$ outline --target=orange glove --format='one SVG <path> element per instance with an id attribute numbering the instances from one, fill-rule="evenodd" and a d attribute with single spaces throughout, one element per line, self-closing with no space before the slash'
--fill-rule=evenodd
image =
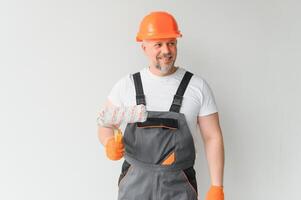
<path id="1" fill-rule="evenodd" d="M 217 186 L 211 185 L 211 186 L 207 194 L 206 199 L 207 200 L 224 200 L 224 197 L 223 186 Z"/>
<path id="2" fill-rule="evenodd" d="M 118 128 L 118 133 L 116 134 L 115 132 L 115 136 L 109 139 L 105 146 L 106 152 L 107 157 L 111 160 L 118 160 L 122 158 L 124 154 L 124 145 L 122 139 L 122 134 L 120 130 Z"/>

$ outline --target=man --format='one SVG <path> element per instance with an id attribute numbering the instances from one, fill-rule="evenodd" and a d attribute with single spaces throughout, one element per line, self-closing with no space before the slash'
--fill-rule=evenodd
<path id="1" fill-rule="evenodd" d="M 224 151 L 222 134 L 219 122 L 218 114 L 213 95 L 205 80 L 187 71 L 183 68 L 174 66 L 177 55 L 177 38 L 183 36 L 180 32 L 176 21 L 173 16 L 166 12 L 152 12 L 142 20 L 136 40 L 142 43 L 141 47 L 149 60 L 149 66 L 134 74 L 129 74 L 116 83 L 108 97 L 107 105 L 125 106 L 146 105 L 148 116 L 146 122 L 127 123 L 122 140 L 115 141 L 112 128 L 99 127 L 98 135 L 100 142 L 105 146 L 108 159 L 115 160 L 125 158 L 118 183 L 119 187 L 118 200 L 168 200 L 172 199 L 179 200 L 194 200 L 198 199 L 197 185 L 194 168 L 195 154 L 195 141 L 200 135 L 197 135 L 197 126 L 201 131 L 201 135 L 204 142 L 211 180 L 211 186 L 206 196 L 206 200 L 224 200 L 223 185 Z"/>

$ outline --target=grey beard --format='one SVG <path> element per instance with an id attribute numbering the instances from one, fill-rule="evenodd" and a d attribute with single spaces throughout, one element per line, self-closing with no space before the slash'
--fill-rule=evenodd
<path id="1" fill-rule="evenodd" d="M 161 72 L 165 73 L 169 72 L 172 67 L 172 65 L 169 65 L 165 67 L 161 67 L 159 63 L 157 63 L 156 66 L 156 68 L 160 70 Z"/>
<path id="2" fill-rule="evenodd" d="M 160 66 L 159 56 L 157 56 L 157 62 L 155 66 L 155 67 L 163 73 L 165 74 L 169 72 L 172 68 L 174 66 L 175 60 L 170 64 L 169 65 L 165 65 L 163 68 L 161 64 Z M 170 55 L 171 57 L 171 53 L 165 53 L 167 54 L 163 54 L 162 57 L 163 58 L 169 58 Z"/>
<path id="3" fill-rule="evenodd" d="M 155 67 L 163 73 L 166 73 L 170 71 L 174 65 L 174 62 L 170 63 L 172 64 L 166 65 L 163 67 L 161 66 L 159 62 L 157 62 L 155 66 Z"/>

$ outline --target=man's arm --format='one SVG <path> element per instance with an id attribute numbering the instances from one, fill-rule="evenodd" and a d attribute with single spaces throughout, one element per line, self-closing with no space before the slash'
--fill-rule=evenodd
<path id="1" fill-rule="evenodd" d="M 202 138 L 205 146 L 205 151 L 208 164 L 209 168 L 211 181 L 211 185 L 222 186 L 223 186 L 223 181 L 224 159 L 224 148 L 222 132 L 220 127 L 218 113 L 214 113 L 207 116 L 198 117 L 198 123 L 202 134 Z"/>
<path id="2" fill-rule="evenodd" d="M 112 128 L 110 128 L 98 126 L 98 132 L 97 130 L 98 138 L 101 144 L 105 146 L 106 145 L 108 140 L 114 136 L 114 132 Z"/>
<path id="3" fill-rule="evenodd" d="M 98 128 L 97 133 L 98 138 L 101 144 L 105 146 L 108 140 L 114 136 L 114 130 L 111 128 L 104 127 L 100 126 L 96 127 Z M 108 106 L 112 106 L 113 105 L 110 100 L 107 100 L 104 105 L 104 107 Z"/>

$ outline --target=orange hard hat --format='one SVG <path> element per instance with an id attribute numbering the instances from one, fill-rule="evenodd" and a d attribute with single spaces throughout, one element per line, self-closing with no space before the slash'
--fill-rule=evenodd
<path id="1" fill-rule="evenodd" d="M 158 39 L 171 38 L 182 37 L 182 35 L 179 30 L 178 27 L 177 23 L 174 17 L 170 14 L 166 12 L 162 11 L 155 11 L 157 12 L 152 12 L 143 18 L 143 19 L 140 25 L 139 32 L 137 33 L 136 40 L 138 42 L 140 42 L 145 39 Z"/>

